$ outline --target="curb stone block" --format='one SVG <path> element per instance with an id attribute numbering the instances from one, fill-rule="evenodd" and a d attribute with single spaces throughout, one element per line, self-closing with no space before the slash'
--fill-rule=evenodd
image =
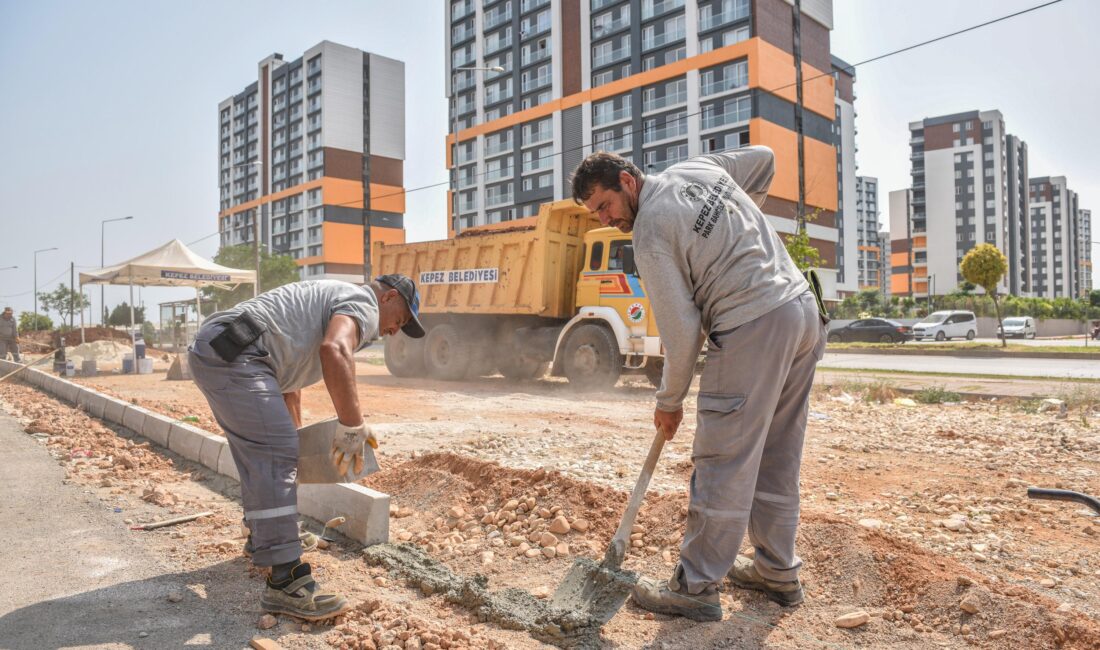
<path id="1" fill-rule="evenodd" d="M 89 389 L 82 389 L 78 401 L 78 406 L 91 416 L 102 419 L 107 400 L 106 396 Z"/>
<path id="2" fill-rule="evenodd" d="M 142 435 L 144 424 L 149 412 L 145 409 L 135 405 L 127 405 L 123 413 L 123 426 L 137 434 Z"/>
<path id="3" fill-rule="evenodd" d="M 169 447 L 169 434 L 174 420 L 153 412 L 148 412 L 144 420 L 140 434 L 156 444 L 165 447 Z"/>
<path id="4" fill-rule="evenodd" d="M 217 472 L 231 478 L 239 482 L 240 480 L 239 473 L 232 457 L 232 453 L 227 442 L 219 454 Z"/>
<path id="5" fill-rule="evenodd" d="M 390 499 L 388 495 L 357 484 L 304 484 L 298 486 L 299 511 L 303 514 L 323 522 L 336 516 L 344 516 L 348 520 L 339 530 L 345 535 L 365 545 L 389 542 L 389 511 Z"/>
<path id="6" fill-rule="evenodd" d="M 72 404 L 76 404 L 80 394 L 82 387 L 72 382 L 58 378 L 56 388 L 57 395 L 62 399 Z"/>
<path id="7" fill-rule="evenodd" d="M 104 409 L 103 419 L 113 424 L 123 426 L 123 416 L 127 407 L 127 403 L 111 397 L 106 397 L 106 403 Z"/>
<path id="8" fill-rule="evenodd" d="M 175 422 L 171 426 L 169 434 L 169 449 L 191 461 L 201 462 L 201 449 L 203 441 L 209 433 L 185 423 Z"/>
<path id="9" fill-rule="evenodd" d="M 202 443 L 200 451 L 200 461 L 202 465 L 216 472 L 219 472 L 219 459 L 224 450 L 227 446 L 227 442 L 224 438 L 211 434 L 207 434 Z"/>

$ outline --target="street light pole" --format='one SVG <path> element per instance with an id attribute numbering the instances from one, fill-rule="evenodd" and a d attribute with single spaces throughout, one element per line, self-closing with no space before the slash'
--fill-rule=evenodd
<path id="1" fill-rule="evenodd" d="M 37 255 L 42 252 L 52 251 L 57 250 L 57 247 L 50 247 L 52 248 L 41 249 L 34 251 L 34 267 L 33 278 L 34 288 L 32 293 L 34 321 L 33 322 L 33 327 L 34 331 L 38 331 L 37 306 Z"/>
<path id="2" fill-rule="evenodd" d="M 454 231 L 456 236 L 461 232 L 461 225 L 458 212 L 458 163 L 457 159 L 458 153 L 457 96 L 454 87 L 455 81 L 452 77 L 450 97 L 452 116 L 452 135 L 454 139 L 451 160 L 452 217 L 454 221 Z M 474 72 L 478 71 L 504 73 L 505 69 L 501 66 L 486 67 L 468 66 L 454 68 L 454 72 Z"/>
<path id="3" fill-rule="evenodd" d="M 129 220 L 133 219 L 133 216 L 126 216 L 126 217 L 103 220 L 101 222 L 101 262 L 100 267 L 103 268 L 105 264 L 105 224 L 111 222 Z M 107 327 L 107 311 L 105 303 L 105 285 L 101 285 L 101 306 L 102 320 L 101 325 Z"/>

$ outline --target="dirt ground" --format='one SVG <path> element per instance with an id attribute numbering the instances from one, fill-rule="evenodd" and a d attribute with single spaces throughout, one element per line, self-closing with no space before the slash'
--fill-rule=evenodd
<path id="1" fill-rule="evenodd" d="M 1080 505 L 1026 500 L 1025 486 L 1040 485 L 1100 494 L 1100 408 L 1086 394 L 1066 411 L 1037 412 L 1032 402 L 896 405 L 880 386 L 858 392 L 847 384 L 814 390 L 802 475 L 803 512 L 799 543 L 807 601 L 799 608 L 783 610 L 756 594 L 729 588 L 721 596 L 727 614 L 721 623 L 699 624 L 647 613 L 629 604 L 604 628 L 603 643 L 608 648 L 816 648 L 879 647 L 1100 648 L 1100 519 Z M 579 395 L 561 381 L 513 382 L 497 377 L 454 383 L 392 378 L 374 355 L 359 363 L 360 397 L 367 419 L 381 431 L 380 471 L 364 483 L 392 495 L 391 539 L 420 545 L 459 573 L 486 575 L 492 587 L 518 586 L 542 596 L 552 591 L 577 554 L 598 557 L 610 538 L 652 437 L 652 390 L 643 378 L 628 378 L 610 392 Z M 85 415 L 17 384 L 0 386 L 0 407 L 21 417 L 70 469 L 73 477 L 110 496 L 158 504 L 169 512 L 211 508 L 218 514 L 183 527 L 144 535 L 172 540 L 173 557 L 192 569 L 229 561 L 243 569 L 233 489 L 218 497 L 196 496 L 195 483 L 214 480 L 159 449 L 132 443 Z M 323 647 L 353 648 L 544 647 L 527 635 L 478 622 L 477 615 L 405 585 L 362 561 L 354 544 L 344 543 L 307 556 L 328 584 L 346 591 L 358 608 L 335 627 L 309 628 L 285 619 L 265 634 L 288 648 Z M 624 566 L 651 575 L 667 577 L 677 558 L 690 474 L 694 402 L 689 400 L 682 432 L 665 448 Z M 152 409 L 218 432 L 205 403 L 191 382 L 168 382 L 162 373 L 143 376 L 106 375 L 78 380 Z M 302 396 L 305 422 L 329 418 L 333 406 L 319 385 Z M 870 622 L 853 629 L 838 628 L 837 616 L 866 611 Z M 249 578 L 258 595 L 261 577 L 253 570 Z M 240 615 L 260 616 L 245 603 Z"/>

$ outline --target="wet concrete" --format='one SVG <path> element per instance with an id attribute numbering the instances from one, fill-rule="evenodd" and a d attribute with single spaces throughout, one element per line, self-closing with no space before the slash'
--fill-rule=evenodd
<path id="1" fill-rule="evenodd" d="M 364 558 L 370 564 L 384 567 L 427 595 L 441 594 L 447 601 L 475 611 L 481 622 L 492 622 L 503 628 L 526 631 L 538 640 L 564 648 L 583 650 L 599 647 L 600 628 L 615 612 L 606 613 L 611 604 L 598 594 L 618 595 L 628 590 L 635 578 L 633 573 L 601 570 L 596 562 L 583 559 L 578 561 L 592 564 L 580 571 L 585 574 L 597 576 L 602 585 L 594 599 L 588 598 L 590 606 L 585 609 L 562 608 L 551 602 L 541 601 L 522 589 L 512 588 L 491 592 L 488 587 L 488 579 L 480 574 L 468 577 L 458 575 L 413 544 L 379 544 L 364 549 Z M 618 600 L 614 610 L 621 606 L 623 600 Z M 578 594 L 580 584 L 573 584 Z M 578 572 L 576 564 L 570 574 Z"/>

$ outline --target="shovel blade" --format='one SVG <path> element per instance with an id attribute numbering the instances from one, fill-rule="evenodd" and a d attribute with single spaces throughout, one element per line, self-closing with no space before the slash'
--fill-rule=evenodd
<path id="1" fill-rule="evenodd" d="M 577 611 L 601 625 L 609 621 L 626 601 L 637 578 L 634 573 L 610 568 L 587 558 L 578 558 L 566 574 L 556 590 L 551 600 L 551 605 L 556 608 Z"/>

